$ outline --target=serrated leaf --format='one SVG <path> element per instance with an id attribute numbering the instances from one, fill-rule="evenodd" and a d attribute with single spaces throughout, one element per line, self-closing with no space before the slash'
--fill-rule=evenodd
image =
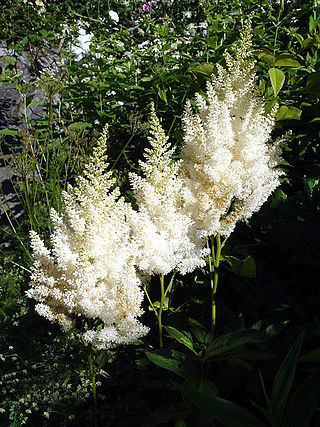
<path id="1" fill-rule="evenodd" d="M 209 415 L 216 421 L 227 427 L 266 427 L 266 425 L 250 412 L 238 405 L 230 401 L 213 396 L 198 392 L 187 387 L 182 387 L 183 392 L 200 410 Z"/>
<path id="2" fill-rule="evenodd" d="M 192 341 L 184 334 L 173 327 L 169 326 L 164 326 L 164 329 L 175 339 L 180 343 L 187 347 L 192 351 L 195 353 L 197 352 L 194 349 Z"/>
<path id="3" fill-rule="evenodd" d="M 277 121 L 286 120 L 300 120 L 301 114 L 302 114 L 302 110 L 292 106 L 282 106 L 278 109 L 276 119 Z"/>
<path id="4" fill-rule="evenodd" d="M 274 92 L 274 97 L 276 97 L 283 86 L 283 85 L 285 81 L 285 75 L 281 70 L 274 68 L 270 68 L 268 71 L 268 72 L 271 82 Z"/>

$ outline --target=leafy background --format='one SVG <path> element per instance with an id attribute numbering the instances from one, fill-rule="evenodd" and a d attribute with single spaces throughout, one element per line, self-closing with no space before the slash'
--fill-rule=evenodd
<path id="1" fill-rule="evenodd" d="M 43 11 L 35 1 L 8 0 L 0 6 L 1 26 L 1 90 L 10 90 L 14 101 L 1 102 L 2 165 L 12 171 L 9 187 L 19 202 L 19 214 L 6 201 L 6 189 L 2 186 L 0 294 L 1 425 L 30 425 L 177 426 L 319 426 L 319 360 L 320 356 L 319 293 L 319 197 L 320 63 L 318 58 L 320 34 L 318 1 L 221 0 L 217 1 L 134 1 L 81 0 L 46 1 Z M 128 171 L 139 171 L 138 162 L 147 143 L 148 117 L 152 101 L 178 153 L 182 138 L 181 117 L 186 99 L 193 102 L 195 92 L 204 93 L 206 84 L 217 63 L 223 62 L 223 51 L 229 50 L 250 13 L 253 17 L 253 53 L 257 60 L 257 86 L 269 109 L 277 102 L 280 106 L 273 139 L 288 132 L 282 167 L 285 172 L 281 185 L 259 212 L 248 221 L 239 223 L 224 248 L 217 299 L 218 321 L 215 339 L 209 333 L 210 301 L 208 267 L 188 276 L 177 276 L 166 301 L 163 322 L 165 326 L 164 348 L 159 349 L 155 319 L 146 302 L 143 322 L 151 327 L 149 335 L 134 345 L 103 351 L 94 350 L 94 374 L 97 380 L 98 409 L 92 410 L 91 375 L 88 365 L 88 350 L 75 330 L 66 334 L 37 315 L 26 295 L 31 261 L 27 231 L 32 227 L 48 240 L 50 228 L 48 213 L 52 206 L 60 211 L 61 192 L 80 172 L 103 126 L 110 124 L 109 161 L 128 200 L 132 199 L 127 177 Z M 148 286 L 152 300 L 159 300 L 159 280 L 155 277 Z M 83 44 L 84 34 L 89 34 L 90 43 L 78 53 L 75 46 Z M 108 11 L 117 12 L 120 21 L 114 20 Z"/>

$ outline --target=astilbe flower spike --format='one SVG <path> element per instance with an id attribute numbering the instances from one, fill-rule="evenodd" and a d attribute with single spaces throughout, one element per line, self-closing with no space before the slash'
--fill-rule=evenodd
<path id="1" fill-rule="evenodd" d="M 203 258 L 207 252 L 203 249 L 204 243 L 202 238 L 198 237 L 189 214 L 183 211 L 183 202 L 184 182 L 179 176 L 180 161 L 175 162 L 171 160 L 175 150 L 169 142 L 152 105 L 150 122 L 151 126 L 149 141 L 152 148 L 146 148 L 144 153 L 145 161 L 140 161 L 143 177 L 131 172 L 130 178 L 138 210 L 131 219 L 134 239 L 136 243 L 138 256 L 137 265 L 140 270 L 148 274 L 154 274 L 165 275 L 175 270 L 184 274 L 192 271 L 196 268 L 205 264 Z"/>
<path id="2" fill-rule="evenodd" d="M 187 201 L 187 210 L 195 221 L 202 236 L 214 236 L 220 234 L 226 237 L 232 232 L 238 220 L 248 218 L 259 209 L 279 183 L 279 178 L 282 173 L 277 167 L 281 160 L 280 140 L 272 145 L 268 143 L 274 124 L 277 106 L 266 114 L 263 101 L 255 89 L 256 74 L 254 59 L 249 59 L 251 43 L 251 23 L 249 19 L 234 50 L 235 56 L 225 53 L 226 69 L 217 64 L 217 73 L 207 85 L 206 97 L 197 94 L 196 101 L 198 113 L 194 113 L 188 102 L 183 119 L 184 127 L 184 141 L 181 153 L 183 163 L 182 167 L 188 192 Z"/>
<path id="3" fill-rule="evenodd" d="M 54 230 L 51 236 L 52 249 L 48 250 L 35 231 L 30 232 L 34 261 L 32 269 L 31 287 L 26 294 L 38 301 L 36 308 L 37 312 L 52 322 L 57 322 L 64 331 L 73 327 L 75 316 L 84 316 L 89 319 L 100 319 L 100 330 L 91 329 L 84 334 L 84 338 L 99 348 L 107 348 L 115 344 L 127 344 L 146 334 L 149 330 L 136 319 L 142 314 L 141 304 L 143 296 L 140 286 L 141 282 L 134 265 L 134 248 L 130 241 L 131 233 L 126 217 L 130 215 L 131 207 L 121 198 L 119 189 L 114 187 L 115 181 L 110 172 L 106 172 L 107 165 L 105 152 L 106 148 L 107 130 L 105 129 L 82 176 L 78 178 L 75 187 L 70 186 L 63 194 L 63 205 L 61 217 L 55 210 L 50 211 Z"/>

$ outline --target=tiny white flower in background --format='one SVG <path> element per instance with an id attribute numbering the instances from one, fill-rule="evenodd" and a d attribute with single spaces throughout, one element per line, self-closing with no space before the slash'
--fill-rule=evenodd
<path id="1" fill-rule="evenodd" d="M 276 108 L 265 114 L 263 101 L 255 90 L 255 61 L 247 59 L 251 41 L 251 26 L 249 21 L 242 33 L 241 38 L 235 50 L 235 59 L 226 52 L 225 57 L 227 68 L 217 64 L 218 72 L 207 85 L 207 94 L 206 99 L 198 94 L 196 98 L 198 113 L 193 113 L 190 104 L 186 106 L 184 118 L 184 142 L 182 150 L 183 167 L 186 178 L 188 209 L 204 237 L 219 234 L 227 236 L 232 232 L 238 220 L 248 218 L 259 209 L 279 183 L 279 178 L 282 173 L 277 167 L 281 160 L 280 140 L 274 144 L 268 144 L 274 124 Z"/>
<path id="2" fill-rule="evenodd" d="M 127 344 L 146 334 L 149 330 L 136 319 L 142 314 L 141 304 L 143 297 L 140 279 L 135 270 L 135 248 L 131 242 L 131 231 L 127 221 L 132 209 L 120 196 L 119 188 L 113 189 L 115 181 L 110 172 L 104 172 L 107 167 L 105 154 L 107 137 L 105 129 L 83 174 L 77 180 L 77 184 L 74 188 L 69 186 L 68 191 L 63 193 L 63 205 L 61 217 L 52 209 L 51 217 L 54 228 L 51 238 L 52 249 L 48 250 L 40 238 L 34 231 L 30 232 L 34 263 L 32 268 L 31 287 L 26 294 L 38 301 L 36 308 L 37 312 L 52 322 L 57 322 L 63 330 L 69 330 L 73 325 L 75 316 L 80 315 L 93 319 L 99 319 L 104 326 L 100 331 L 90 330 L 83 335 L 85 339 L 100 348 L 107 348 L 115 344 Z"/>
<path id="3" fill-rule="evenodd" d="M 205 264 L 203 258 L 207 252 L 203 247 L 204 242 L 197 234 L 189 215 L 183 212 L 183 202 L 184 182 L 178 175 L 180 162 L 173 162 L 171 158 L 174 152 L 160 124 L 153 107 L 151 115 L 151 129 L 149 139 L 152 148 L 145 148 L 145 161 L 139 161 L 144 176 L 142 177 L 134 173 L 129 174 L 134 194 L 139 210 L 138 212 L 133 212 L 130 218 L 133 232 L 132 237 L 137 246 L 137 265 L 140 270 L 149 274 L 161 274 L 166 275 L 175 269 L 184 274 L 192 271 L 196 268 Z"/>
<path id="4" fill-rule="evenodd" d="M 111 10 L 110 9 L 108 13 L 110 17 L 113 21 L 114 21 L 118 23 L 119 21 L 119 17 L 117 13 L 117 12 Z"/>
<path id="5" fill-rule="evenodd" d="M 189 18 L 189 20 L 192 16 L 192 12 L 190 11 L 185 11 L 184 14 L 184 18 Z"/>

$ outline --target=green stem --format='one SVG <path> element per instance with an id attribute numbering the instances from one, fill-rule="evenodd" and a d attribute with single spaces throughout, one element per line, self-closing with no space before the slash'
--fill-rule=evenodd
<path id="1" fill-rule="evenodd" d="M 92 348 L 90 344 L 88 357 L 90 373 L 91 376 L 92 390 L 93 407 L 94 413 L 94 423 L 95 427 L 99 426 L 98 425 L 97 418 L 97 401 L 96 382 L 95 377 L 96 375 L 94 371 L 92 356 Z"/>
<path id="2" fill-rule="evenodd" d="M 152 302 L 150 297 L 147 291 L 146 286 L 143 287 L 145 288 L 143 288 L 149 302 L 157 318 L 158 318 L 158 313 Z"/>
<path id="3" fill-rule="evenodd" d="M 273 51 L 274 57 L 276 53 L 276 47 L 278 35 L 279 28 L 280 22 L 280 18 L 282 13 L 284 9 L 284 0 L 280 0 L 280 6 L 278 15 L 277 19 L 276 28 L 274 44 L 274 48 Z"/>
<path id="4" fill-rule="evenodd" d="M 124 151 L 128 145 L 131 141 L 134 136 L 134 134 L 131 135 L 131 136 L 125 144 L 121 150 L 118 156 L 114 162 L 111 168 L 111 170 L 113 170 L 115 166 L 124 152 Z"/>
<path id="5" fill-rule="evenodd" d="M 165 295 L 164 286 L 164 276 L 162 273 L 160 276 L 161 297 L 160 301 L 160 305 L 158 314 L 158 318 L 159 338 L 159 347 L 162 348 L 163 346 L 162 326 L 162 314 L 164 302 Z"/>
<path id="6" fill-rule="evenodd" d="M 222 248 L 226 240 L 223 241 L 223 244 L 221 244 L 221 238 L 219 234 L 217 234 L 216 237 L 211 236 L 210 239 L 211 241 L 212 255 L 214 267 L 212 276 L 212 264 L 210 267 L 210 255 L 209 258 L 210 282 L 211 286 L 211 304 L 212 308 L 211 323 L 211 330 L 213 337 L 215 333 L 216 321 L 216 295 L 218 283 L 219 275 L 219 268 L 221 253 Z M 215 247 L 215 242 L 216 244 L 216 250 Z"/>

